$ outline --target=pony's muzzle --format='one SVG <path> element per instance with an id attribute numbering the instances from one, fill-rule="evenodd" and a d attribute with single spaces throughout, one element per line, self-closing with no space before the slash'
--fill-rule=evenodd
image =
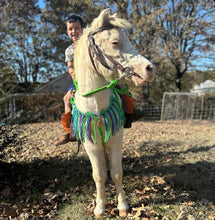
<path id="1" fill-rule="evenodd" d="M 136 81 L 138 81 L 138 84 L 142 84 L 141 85 L 146 83 L 147 82 L 152 82 L 154 78 L 155 72 L 155 68 L 153 64 L 149 62 L 145 63 L 147 64 L 139 65 L 135 66 L 134 71 L 134 72 L 133 76 L 136 77 Z"/>
<path id="2" fill-rule="evenodd" d="M 149 72 L 154 72 L 154 69 L 153 65 L 150 64 L 146 66 L 146 71 Z"/>

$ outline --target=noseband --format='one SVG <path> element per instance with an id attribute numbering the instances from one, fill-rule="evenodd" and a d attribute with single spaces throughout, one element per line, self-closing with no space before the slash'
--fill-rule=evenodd
<path id="1" fill-rule="evenodd" d="M 109 25 L 107 26 L 100 27 L 95 30 L 90 32 L 88 35 L 88 51 L 90 58 L 92 64 L 95 70 L 99 73 L 95 65 L 93 57 L 93 53 L 94 53 L 98 61 L 106 68 L 110 70 L 111 70 L 111 68 L 105 61 L 102 57 L 106 57 L 113 65 L 114 67 L 123 72 L 123 76 L 119 78 L 125 77 L 129 77 L 133 74 L 134 74 L 133 70 L 129 67 L 123 67 L 120 63 L 115 60 L 110 56 L 103 52 L 102 51 L 99 47 L 100 46 L 96 45 L 94 35 L 99 32 L 101 32 L 105 30 L 113 29 L 115 27 L 111 25 Z"/>

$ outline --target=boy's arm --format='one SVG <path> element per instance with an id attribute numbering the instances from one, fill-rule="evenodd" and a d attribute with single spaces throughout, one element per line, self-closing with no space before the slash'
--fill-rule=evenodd
<path id="1" fill-rule="evenodd" d="M 69 62 L 67 63 L 68 67 L 68 71 L 71 76 L 74 81 L 75 79 L 74 67 L 73 62 Z"/>

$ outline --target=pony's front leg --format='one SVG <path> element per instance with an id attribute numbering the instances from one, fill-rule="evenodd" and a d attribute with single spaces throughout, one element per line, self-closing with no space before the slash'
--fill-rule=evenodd
<path id="1" fill-rule="evenodd" d="M 122 167 L 122 134 L 118 134 L 110 144 L 109 147 L 109 157 L 111 173 L 111 177 L 114 183 L 115 183 L 116 189 L 117 198 L 118 202 L 118 206 L 117 207 L 119 211 L 119 215 L 122 217 L 126 217 L 128 213 L 128 205 L 126 201 L 126 195 L 123 189 L 122 178 L 123 174 Z M 119 132 L 120 133 L 123 131 Z"/>
<path id="2" fill-rule="evenodd" d="M 106 164 L 104 149 L 105 148 L 101 145 L 94 145 L 90 143 L 86 144 L 85 143 L 85 148 L 91 162 L 93 175 L 94 181 L 95 181 L 97 194 L 96 199 L 96 206 L 94 210 L 94 213 L 96 217 L 100 217 L 105 211 L 106 198 L 105 193 L 105 183 L 107 175 Z"/>

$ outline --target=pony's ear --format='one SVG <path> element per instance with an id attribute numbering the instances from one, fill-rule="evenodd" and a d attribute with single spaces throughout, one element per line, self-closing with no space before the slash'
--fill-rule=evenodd
<path id="1" fill-rule="evenodd" d="M 111 13 L 110 9 L 106 9 L 102 11 L 101 11 L 100 15 L 95 19 L 94 20 L 92 24 L 92 27 L 95 28 L 96 28 L 109 24 L 109 20 L 110 14 Z"/>

